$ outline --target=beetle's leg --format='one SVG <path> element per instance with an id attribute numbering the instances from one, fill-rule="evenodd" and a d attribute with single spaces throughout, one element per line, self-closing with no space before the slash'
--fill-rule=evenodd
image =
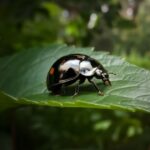
<path id="1" fill-rule="evenodd" d="M 104 94 L 103 93 L 99 88 L 95 82 L 90 79 L 88 79 L 89 82 L 93 84 L 95 88 L 98 92 L 98 94 L 103 96 Z"/>
<path id="2" fill-rule="evenodd" d="M 75 93 L 74 93 L 73 97 L 77 95 L 78 95 L 79 91 L 79 85 L 81 84 L 78 83 L 75 89 Z"/>
<path id="3" fill-rule="evenodd" d="M 61 89 L 62 89 L 62 93 L 65 94 L 66 94 L 66 87 L 63 83 Z"/>
<path id="4" fill-rule="evenodd" d="M 75 89 L 75 93 L 74 93 L 73 97 L 77 95 L 78 95 L 80 86 L 85 80 L 85 78 L 81 78 L 83 79 L 80 79 Z"/>

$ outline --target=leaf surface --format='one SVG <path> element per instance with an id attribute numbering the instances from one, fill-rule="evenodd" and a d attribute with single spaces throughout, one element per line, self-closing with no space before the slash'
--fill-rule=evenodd
<path id="1" fill-rule="evenodd" d="M 150 71 L 145 70 L 129 63 L 115 56 L 111 56 L 104 52 L 95 52 L 90 48 L 82 48 L 68 47 L 64 45 L 52 45 L 46 48 L 32 49 L 22 52 L 18 54 L 0 59 L 0 76 L 1 80 L 0 85 L 0 111 L 16 107 L 32 105 L 37 106 L 47 106 L 70 107 L 99 108 L 106 109 L 116 109 L 134 111 L 138 110 L 150 112 Z M 110 79 L 112 83 L 112 86 L 104 86 L 100 80 L 95 79 L 100 88 L 104 92 L 104 96 L 99 96 L 92 85 L 87 82 L 81 86 L 79 95 L 73 98 L 71 95 L 73 95 L 75 86 L 74 85 L 67 87 L 67 94 L 64 96 L 55 96 L 49 93 L 46 88 L 46 77 L 50 67 L 59 57 L 72 53 L 80 53 L 88 55 L 96 59 L 110 72 L 116 73 L 116 75 L 110 75 Z"/>

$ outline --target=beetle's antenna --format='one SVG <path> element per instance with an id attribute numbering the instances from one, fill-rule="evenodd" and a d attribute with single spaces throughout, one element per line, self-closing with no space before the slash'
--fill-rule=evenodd
<path id="1" fill-rule="evenodd" d="M 115 73 L 111 72 L 107 73 L 110 74 L 117 75 Z"/>

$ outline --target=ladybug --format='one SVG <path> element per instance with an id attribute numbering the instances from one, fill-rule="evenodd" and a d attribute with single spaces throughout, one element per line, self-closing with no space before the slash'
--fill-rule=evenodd
<path id="1" fill-rule="evenodd" d="M 109 75 L 107 71 L 103 66 L 102 64 L 101 64 L 96 60 L 95 59 L 83 54 L 69 54 L 71 55 L 67 55 L 60 58 L 53 64 L 48 73 L 47 78 L 47 89 L 53 93 L 54 94 L 61 94 L 61 90 L 63 86 L 67 86 L 74 83 L 74 82 L 78 81 L 78 83 L 75 89 L 75 91 L 74 96 L 78 94 L 79 92 L 79 86 L 87 79 L 95 88 L 98 92 L 99 95 L 103 95 L 103 94 L 97 85 L 92 79 L 94 77 L 98 78 L 96 79 L 101 79 L 105 85 L 111 85 L 111 83 L 109 79 Z"/>

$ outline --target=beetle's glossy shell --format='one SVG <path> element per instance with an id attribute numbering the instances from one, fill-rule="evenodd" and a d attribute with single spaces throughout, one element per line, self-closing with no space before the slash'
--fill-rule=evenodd
<path id="1" fill-rule="evenodd" d="M 69 54 L 71 55 L 64 56 L 60 58 L 53 64 L 48 73 L 47 78 L 47 86 L 48 90 L 53 92 L 54 93 L 59 92 L 61 89 L 62 84 L 66 84 L 68 85 L 73 83 L 81 76 L 79 75 L 84 75 L 85 72 L 85 77 L 87 75 L 88 77 L 88 73 L 86 73 L 86 71 L 90 71 L 92 69 L 96 67 L 99 67 L 100 69 L 105 71 L 104 67 L 96 60 L 86 55 L 80 54 Z"/>

